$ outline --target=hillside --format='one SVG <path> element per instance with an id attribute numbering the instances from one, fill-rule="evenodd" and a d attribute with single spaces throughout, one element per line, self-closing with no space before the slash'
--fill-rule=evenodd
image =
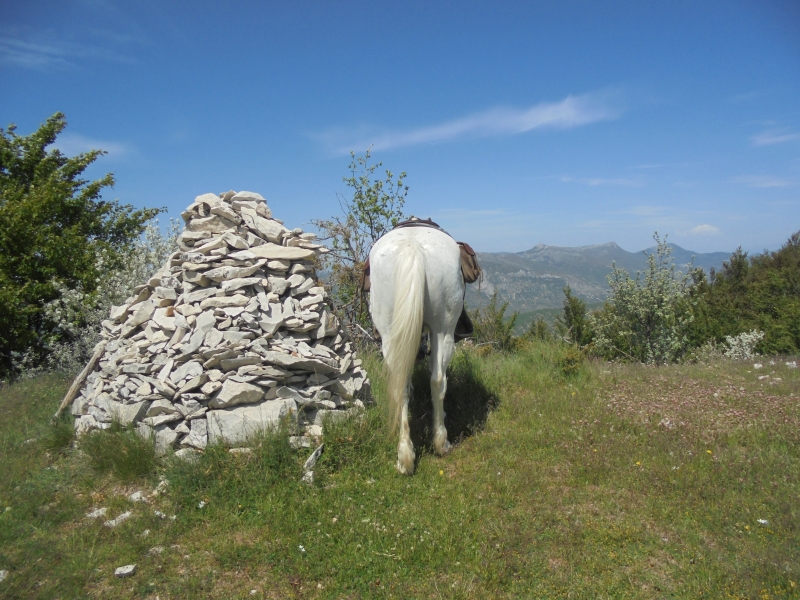
<path id="1" fill-rule="evenodd" d="M 601 303 L 605 298 L 608 290 L 606 277 L 611 271 L 613 263 L 633 274 L 644 269 L 647 264 L 647 255 L 655 252 L 655 247 L 639 252 L 629 252 L 611 242 L 606 244 L 575 247 L 561 247 L 539 244 L 526 251 L 515 253 L 478 253 L 479 262 L 484 271 L 484 279 L 480 286 L 472 285 L 468 287 L 466 298 L 468 306 L 475 307 L 487 301 L 496 289 L 500 300 L 509 302 L 509 308 L 523 313 L 541 309 L 560 307 L 563 299 L 563 287 L 568 284 L 577 296 L 591 304 Z M 683 269 L 694 259 L 693 264 L 708 271 L 712 267 L 718 269 L 731 254 L 724 252 L 698 253 L 670 244 L 677 267 Z"/>

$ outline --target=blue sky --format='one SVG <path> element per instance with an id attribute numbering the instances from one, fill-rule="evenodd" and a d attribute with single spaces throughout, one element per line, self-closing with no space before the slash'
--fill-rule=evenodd
<path id="1" fill-rule="evenodd" d="M 649 247 L 655 229 L 683 247 L 698 251 L 777 249 L 800 227 L 800 6 L 795 2 L 432 2 L 117 2 L 102 0 L 63 2 L 5 0 L 0 9 L 0 126 L 16 123 L 20 134 L 28 134 L 55 111 L 65 112 L 69 125 L 58 144 L 68 154 L 99 147 L 107 150 L 90 175 L 114 172 L 118 184 L 106 195 L 137 206 L 166 206 L 173 218 L 200 193 L 232 189 L 259 191 L 287 226 L 309 228 L 309 220 L 337 214 L 351 149 L 360 154 L 373 144 L 373 157 L 389 169 L 408 172 L 406 213 L 432 218 L 480 251 L 521 251 L 538 243 L 571 246 L 615 241 L 628 251 Z"/>

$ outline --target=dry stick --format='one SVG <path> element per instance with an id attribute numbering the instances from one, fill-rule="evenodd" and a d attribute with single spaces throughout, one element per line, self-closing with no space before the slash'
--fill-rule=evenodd
<path id="1" fill-rule="evenodd" d="M 374 343 L 378 344 L 378 341 L 371 335 L 362 327 L 357 323 L 355 323 L 355 326 Z"/>
<path id="2" fill-rule="evenodd" d="M 86 366 L 74 381 L 53 417 L 54 420 L 59 418 L 60 415 L 74 398 L 88 375 L 92 370 L 104 351 L 108 342 L 106 339 L 98 343 L 91 358 Z"/>

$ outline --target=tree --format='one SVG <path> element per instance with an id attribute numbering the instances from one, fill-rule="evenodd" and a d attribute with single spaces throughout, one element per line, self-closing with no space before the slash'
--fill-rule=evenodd
<path id="1" fill-rule="evenodd" d="M 674 361 L 681 357 L 690 346 L 688 329 L 693 319 L 692 308 L 694 302 L 690 295 L 691 273 L 677 274 L 666 237 L 662 242 L 657 232 L 653 235 L 657 245 L 655 254 L 648 255 L 648 267 L 644 273 L 637 273 L 635 280 L 624 270 L 612 265 L 612 273 L 608 276 L 610 295 L 603 308 L 592 315 L 590 321 L 595 330 L 595 350 L 609 358 L 622 357 L 645 363 L 661 364 Z"/>
<path id="2" fill-rule="evenodd" d="M 514 328 L 519 315 L 517 311 L 513 312 L 507 320 L 504 316 L 509 304 L 508 300 L 498 307 L 497 302 L 497 290 L 495 290 L 487 306 L 483 309 L 478 308 L 470 314 L 474 328 L 474 337 L 476 342 L 491 344 L 501 350 L 510 350 L 514 349 L 513 336 Z"/>
<path id="3" fill-rule="evenodd" d="M 45 315 L 42 307 L 60 297 L 60 289 L 81 289 L 87 293 L 95 290 L 99 279 L 98 256 L 103 255 L 109 265 L 118 260 L 128 245 L 141 234 L 147 222 L 159 213 L 159 209 L 134 210 L 132 206 L 100 199 L 103 189 L 115 184 L 111 173 L 95 181 L 82 180 L 81 175 L 105 151 L 95 150 L 69 158 L 56 149 L 46 150 L 67 125 L 64 114 L 56 113 L 29 136 L 18 136 L 13 124 L 5 131 L 0 128 L 0 373 L 11 371 L 15 359 L 22 353 L 31 353 L 38 359 L 46 355 L 48 344 L 59 336 L 53 324 Z"/>
<path id="4" fill-rule="evenodd" d="M 565 296 L 563 304 L 563 312 L 556 320 L 556 328 L 560 335 L 580 347 L 589 344 L 592 340 L 593 335 L 587 313 L 586 303 L 572 294 L 571 288 L 568 284 L 563 290 Z"/>
<path id="5" fill-rule="evenodd" d="M 758 351 L 768 354 L 793 354 L 800 351 L 800 232 L 796 232 L 778 251 L 765 253 L 749 257 L 740 247 L 735 251 L 719 272 L 712 272 L 709 278 L 700 278 L 693 291 L 695 317 L 691 330 L 693 343 L 698 346 L 710 340 L 720 343 L 726 338 L 744 334 L 753 330 L 763 331 L 765 335 L 758 343 Z"/>
<path id="6" fill-rule="evenodd" d="M 331 240 L 331 252 L 326 255 L 327 267 L 330 271 L 330 282 L 334 306 L 340 318 L 353 334 L 359 336 L 356 324 L 369 331 L 371 327 L 369 314 L 360 285 L 362 272 L 372 246 L 381 236 L 392 228 L 404 218 L 402 210 L 409 188 L 403 184 L 407 174 L 402 171 L 396 181 L 390 169 L 385 171 L 386 178 L 382 180 L 375 177 L 375 173 L 383 163 L 370 164 L 370 149 L 362 156 L 357 157 L 351 151 L 350 175 L 342 179 L 352 191 L 352 198 L 346 198 L 339 194 L 339 201 L 343 214 L 330 219 L 312 221 L 320 231 L 322 239 Z"/>

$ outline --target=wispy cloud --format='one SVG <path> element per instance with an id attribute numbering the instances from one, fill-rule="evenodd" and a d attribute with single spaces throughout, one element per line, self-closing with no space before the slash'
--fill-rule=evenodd
<path id="1" fill-rule="evenodd" d="M 565 183 L 576 182 L 593 187 L 602 186 L 642 187 L 645 185 L 644 181 L 640 179 L 622 178 L 587 178 L 561 177 L 560 180 Z"/>
<path id="2" fill-rule="evenodd" d="M 759 175 L 757 176 L 744 176 L 736 177 L 731 180 L 732 182 L 742 184 L 754 188 L 767 188 L 790 187 L 795 185 L 794 181 L 778 177 L 766 175 Z"/>
<path id="3" fill-rule="evenodd" d="M 777 144 L 798 140 L 800 140 L 800 133 L 790 132 L 783 130 L 768 130 L 751 137 L 752 144 L 755 146 L 761 146 Z"/>
<path id="4" fill-rule="evenodd" d="M 693 236 L 702 235 L 716 235 L 720 234 L 720 230 L 718 227 L 707 224 L 702 224 L 694 227 L 683 233 L 683 235 Z"/>
<path id="5" fill-rule="evenodd" d="M 468 138 L 477 138 L 518 134 L 544 128 L 566 129 L 618 118 L 624 110 L 618 106 L 613 106 L 610 93 L 595 93 L 576 96 L 571 95 L 558 102 L 543 102 L 526 109 L 498 107 L 439 124 L 405 130 L 355 135 L 338 129 L 315 136 L 331 148 L 335 154 L 348 154 L 352 149 L 372 146 L 374 150 L 381 150 L 420 145 L 448 142 Z"/>
<path id="6" fill-rule="evenodd" d="M 75 133 L 67 132 L 60 135 L 54 143 L 52 147 L 56 148 L 66 155 L 71 156 L 93 150 L 103 150 L 107 152 L 109 157 L 119 158 L 127 154 L 131 151 L 130 147 L 121 143 L 94 139 Z"/>
<path id="7" fill-rule="evenodd" d="M 132 41 L 134 37 L 120 35 L 113 39 L 109 39 L 109 32 L 94 30 L 90 35 L 98 39 L 96 44 L 88 41 L 75 42 L 62 38 L 52 31 L 23 35 L 5 30 L 0 33 L 0 63 L 41 71 L 56 70 L 75 67 L 80 61 L 87 59 L 95 59 L 121 63 L 130 63 L 135 62 L 133 58 L 109 46 L 118 45 Z"/>

